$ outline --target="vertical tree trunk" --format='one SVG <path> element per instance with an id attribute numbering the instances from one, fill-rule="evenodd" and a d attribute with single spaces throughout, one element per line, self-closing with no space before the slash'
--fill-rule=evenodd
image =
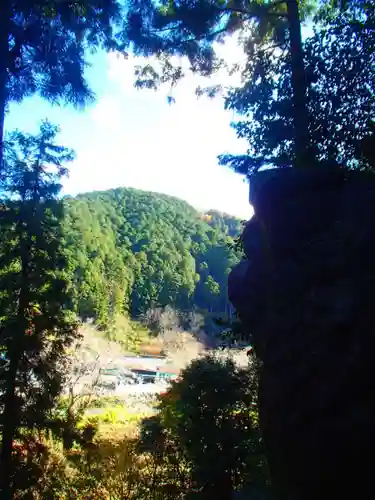
<path id="1" fill-rule="evenodd" d="M 286 0 L 288 16 L 290 39 L 291 62 L 294 117 L 295 137 L 295 166 L 300 167 L 309 167 L 314 162 L 314 158 L 312 157 L 309 142 L 309 130 L 308 132 L 309 118 L 307 104 L 307 82 L 304 64 L 304 56 L 301 32 L 301 23 L 299 13 L 298 0 Z"/>
<path id="2" fill-rule="evenodd" d="M 21 291 L 19 311 L 18 315 L 19 319 L 15 326 L 13 348 L 8 352 L 9 360 L 9 370 L 6 376 L 6 385 L 4 399 L 4 407 L 2 427 L 2 443 L 0 459 L 1 468 L 0 491 L 0 496 L 1 500 L 13 500 L 13 490 L 12 477 L 14 473 L 14 467 L 12 455 L 13 451 L 13 444 L 17 429 L 20 425 L 20 421 L 19 407 L 17 401 L 16 389 L 17 383 L 17 376 L 22 350 L 22 338 L 24 334 L 22 326 L 24 322 L 24 313 L 25 309 L 24 305 L 27 298 L 24 291 Z"/>
<path id="3" fill-rule="evenodd" d="M 2 427 L 1 460 L 1 468 L 0 495 L 2 500 L 12 500 L 13 495 L 12 486 L 12 480 L 13 468 L 12 459 L 13 443 L 16 426 L 14 411 L 15 411 L 15 383 L 18 366 L 18 356 L 12 354 L 10 364 L 7 380 L 6 394 L 4 400 L 4 407 Z"/>
<path id="4" fill-rule="evenodd" d="M 1 0 L 0 3 L 0 180 L 3 174 L 3 150 L 4 128 L 5 117 L 6 97 L 6 87 L 8 75 L 7 74 L 8 53 L 9 49 L 8 40 L 10 12 L 10 0 Z"/>
<path id="5" fill-rule="evenodd" d="M 12 483 L 12 477 L 14 473 L 14 466 L 12 457 L 13 449 L 13 444 L 17 429 L 20 424 L 20 416 L 16 393 L 17 379 L 17 375 L 23 347 L 23 342 L 26 326 L 26 313 L 29 303 L 28 297 L 29 291 L 29 261 L 30 249 L 32 244 L 30 235 L 28 233 L 25 241 L 22 234 L 23 230 L 23 218 L 21 213 L 18 220 L 20 234 L 22 287 L 20 291 L 18 309 L 17 321 L 12 334 L 14 338 L 8 354 L 9 360 L 9 370 L 6 376 L 6 383 L 4 399 L 4 406 L 2 432 L 2 443 L 0 459 L 1 470 L 0 489 L 0 496 L 1 500 L 13 500 L 14 487 Z"/>
<path id="6" fill-rule="evenodd" d="M 355 499 L 374 500 L 372 453 L 375 447 L 373 417 L 375 410 L 375 339 L 373 333 L 375 317 L 373 284 L 375 280 L 373 214 L 375 203 L 375 182 L 364 172 L 344 172 L 317 168 L 308 170 L 280 169 L 271 176 L 264 171 L 253 177 L 253 201 L 256 221 L 245 234 L 244 247 L 248 258 L 245 269 L 237 268 L 230 278 L 230 296 L 239 311 L 246 332 L 251 333 L 254 346 L 261 362 L 259 395 L 260 421 L 272 483 L 278 498 L 292 500 Z M 256 240 L 260 245 L 257 254 L 253 251 Z M 267 258 L 267 252 L 271 252 L 273 259 L 271 264 Z M 272 304 L 266 289 L 272 289 Z M 307 214 L 301 224 L 301 213 Z"/>

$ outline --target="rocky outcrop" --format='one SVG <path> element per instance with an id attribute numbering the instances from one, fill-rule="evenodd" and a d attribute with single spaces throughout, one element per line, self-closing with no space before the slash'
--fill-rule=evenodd
<path id="1" fill-rule="evenodd" d="M 287 500 L 317 500 L 347 498 L 375 499 L 375 488 L 372 483 L 375 443 L 375 274 L 375 177 L 364 173 L 338 170 L 285 170 L 260 172 L 252 181 L 251 201 L 256 213 L 245 229 L 244 244 L 247 260 L 235 269 L 230 277 L 230 297 L 238 311 L 262 364 L 260 387 L 260 417 L 273 486 L 279 498 Z"/>

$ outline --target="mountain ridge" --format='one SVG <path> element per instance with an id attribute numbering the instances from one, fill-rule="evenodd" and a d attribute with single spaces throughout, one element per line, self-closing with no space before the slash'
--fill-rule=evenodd
<path id="1" fill-rule="evenodd" d="M 107 325 L 113 315 L 124 313 L 136 318 L 152 308 L 168 305 L 182 310 L 201 309 L 214 313 L 226 313 L 230 307 L 227 296 L 227 279 L 230 269 L 238 260 L 238 256 L 232 247 L 233 239 L 241 231 L 241 220 L 215 210 L 201 213 L 185 201 L 173 196 L 130 188 L 116 188 L 108 190 L 90 192 L 64 198 L 65 211 L 64 232 L 74 299 L 74 307 L 82 318 L 94 318 L 99 324 Z"/>

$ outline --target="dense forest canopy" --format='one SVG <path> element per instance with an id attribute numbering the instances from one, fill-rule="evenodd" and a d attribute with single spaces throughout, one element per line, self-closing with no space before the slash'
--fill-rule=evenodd
<path id="1" fill-rule="evenodd" d="M 181 310 L 196 308 L 204 309 L 214 313 L 224 313 L 230 311 L 227 296 L 227 278 L 230 270 L 238 260 L 235 249 L 230 245 L 241 230 L 241 221 L 228 215 L 213 211 L 202 215 L 182 200 L 160 194 L 144 192 L 133 189 L 118 188 L 112 190 L 85 194 L 65 199 L 66 211 L 64 229 L 76 310 L 82 318 L 93 318 L 101 325 L 106 326 L 112 315 L 129 312 L 134 318 L 144 313 L 150 308 L 171 305 Z"/>

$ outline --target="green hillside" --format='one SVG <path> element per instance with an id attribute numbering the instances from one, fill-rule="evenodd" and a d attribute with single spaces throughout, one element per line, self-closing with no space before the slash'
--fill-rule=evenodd
<path id="1" fill-rule="evenodd" d="M 124 312 L 136 317 L 153 307 L 170 305 L 183 310 L 198 308 L 215 313 L 225 313 L 229 307 L 227 296 L 227 279 L 229 271 L 238 258 L 230 245 L 241 226 L 238 219 L 213 211 L 202 215 L 184 201 L 169 196 L 132 189 L 119 188 L 107 191 L 89 193 L 65 199 L 65 211 L 64 234 L 74 292 L 75 307 L 82 318 L 93 318 L 104 327 L 113 315 Z"/>

